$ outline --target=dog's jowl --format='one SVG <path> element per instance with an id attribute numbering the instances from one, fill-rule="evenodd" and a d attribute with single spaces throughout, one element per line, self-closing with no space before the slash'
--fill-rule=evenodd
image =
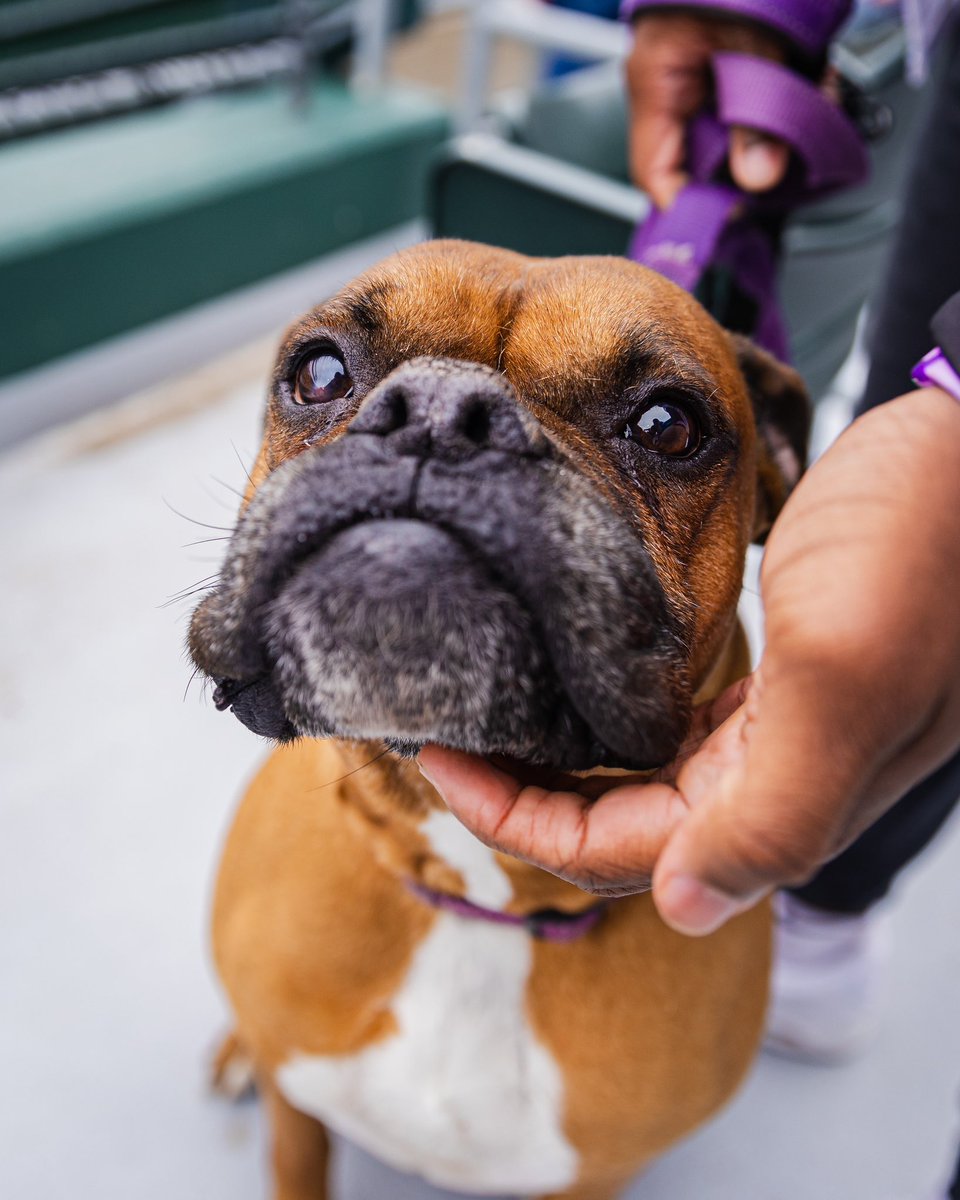
<path id="1" fill-rule="evenodd" d="M 426 741 L 507 758 L 521 770 L 652 769 L 671 760 L 686 735 L 692 708 L 747 670 L 736 610 L 746 544 L 764 532 L 802 468 L 807 405 L 796 375 L 720 329 L 686 293 L 633 263 L 611 258 L 539 260 L 465 243 L 433 242 L 390 258 L 290 328 L 278 355 L 265 420 L 265 438 L 218 587 L 195 611 L 189 638 L 194 661 L 215 681 L 217 703 L 279 745 L 250 789 L 227 843 L 214 906 L 216 960 L 235 1013 L 235 1045 L 251 1058 L 272 1120 L 275 1196 L 288 1200 L 326 1197 L 326 1128 L 338 1130 L 390 1163 L 461 1191 L 611 1200 L 643 1164 L 718 1108 L 740 1081 L 758 1045 L 767 988 L 770 918 L 762 905 L 707 939 L 684 939 L 665 928 L 645 895 L 607 904 L 530 866 L 489 851 L 462 829 L 408 759 Z"/>

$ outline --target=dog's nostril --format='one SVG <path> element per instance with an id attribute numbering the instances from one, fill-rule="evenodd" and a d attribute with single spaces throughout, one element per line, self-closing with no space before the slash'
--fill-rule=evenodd
<path id="1" fill-rule="evenodd" d="M 485 401 L 478 398 L 470 403 L 463 414 L 461 427 L 464 437 L 474 444 L 480 446 L 486 445 L 490 434 L 491 420 L 489 408 Z"/>
<path id="2" fill-rule="evenodd" d="M 388 396 L 386 409 L 383 432 L 390 433 L 403 428 L 409 423 L 409 410 L 406 395 L 402 390 L 396 389 Z"/>

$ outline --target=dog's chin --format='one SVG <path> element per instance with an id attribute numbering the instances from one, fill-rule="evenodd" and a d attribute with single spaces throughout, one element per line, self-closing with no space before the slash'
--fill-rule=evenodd
<path id="1" fill-rule="evenodd" d="M 240 681 L 215 675 L 217 707 L 231 708 L 242 722 L 262 735 L 283 741 L 299 735 L 385 741 L 397 754 L 410 755 L 426 742 L 574 771 L 600 765 L 645 766 L 647 751 L 630 761 L 610 750 L 574 709 L 552 667 L 533 614 L 495 572 L 451 534 L 424 521 L 366 520 L 333 537 L 321 550 L 303 560 L 267 606 L 263 628 L 267 674 Z"/>
<path id="2" fill-rule="evenodd" d="M 547 649 L 534 606 L 526 604 L 487 561 L 452 533 L 429 522 L 409 519 L 367 520 L 348 527 L 301 561 L 263 609 L 261 631 L 265 672 L 241 681 L 217 677 L 216 706 L 230 709 L 257 733 L 283 741 L 298 735 L 384 741 L 396 754 L 411 756 L 426 742 L 566 771 L 604 766 L 645 769 L 670 760 L 685 730 L 687 708 L 662 681 L 673 676 L 656 656 L 640 655 L 630 694 L 622 696 L 618 723 L 592 720 L 570 698 L 589 676 L 597 695 L 616 692 L 615 677 L 592 678 L 589 659 L 575 663 L 576 679 L 564 679 Z M 202 631 L 213 623 L 197 613 L 193 653 L 208 671 Z"/>
<path id="3" fill-rule="evenodd" d="M 428 740 L 479 753 L 503 752 L 533 761 L 563 750 L 550 731 L 561 701 L 532 616 L 513 593 L 451 535 L 430 524 L 412 520 L 372 521 L 359 523 L 333 538 L 317 553 L 304 560 L 270 605 L 265 626 L 267 654 L 286 714 L 294 726 L 306 735 L 386 740 L 396 752 L 410 754 Z"/>

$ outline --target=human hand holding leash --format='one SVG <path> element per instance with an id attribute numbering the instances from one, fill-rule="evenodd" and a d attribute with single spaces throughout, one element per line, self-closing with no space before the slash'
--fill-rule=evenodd
<path id="1" fill-rule="evenodd" d="M 481 759 L 436 747 L 424 748 L 420 765 L 454 812 L 482 840 L 600 894 L 626 894 L 650 887 L 663 919 L 684 933 L 706 934 L 777 886 L 802 881 L 849 844 L 911 787 L 947 759 L 960 742 L 960 405 L 944 392 L 934 388 L 901 397 L 859 419 L 801 481 L 769 536 L 762 578 L 768 644 L 757 673 L 699 711 L 684 751 L 652 781 L 570 780 L 569 790 L 554 791 L 524 783 Z"/>
<path id="2" fill-rule="evenodd" d="M 773 34 L 752 23 L 690 14 L 648 13 L 636 19 L 634 43 L 625 69 L 630 107 L 629 153 L 632 178 L 660 209 L 668 209 L 686 182 L 686 124 L 705 104 L 709 95 L 711 57 L 716 51 L 734 51 L 782 61 L 784 57 L 782 42 Z M 786 144 L 740 125 L 731 131 L 729 163 L 734 180 L 744 191 L 759 192 L 773 188 L 785 175 L 791 155 Z"/>

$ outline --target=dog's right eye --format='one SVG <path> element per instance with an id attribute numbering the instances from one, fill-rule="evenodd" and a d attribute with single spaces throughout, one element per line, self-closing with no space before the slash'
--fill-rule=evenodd
<path id="1" fill-rule="evenodd" d="M 329 349 L 309 356 L 302 360 L 296 372 L 294 394 L 294 401 L 302 406 L 335 401 L 349 396 L 353 390 L 353 382 L 341 357 L 335 352 Z"/>
<path id="2" fill-rule="evenodd" d="M 700 446 L 702 439 L 700 424 L 690 407 L 669 395 L 656 397 L 622 427 L 620 435 L 623 439 L 636 443 L 644 449 L 660 456 L 671 458 L 684 458 L 692 456 Z"/>

